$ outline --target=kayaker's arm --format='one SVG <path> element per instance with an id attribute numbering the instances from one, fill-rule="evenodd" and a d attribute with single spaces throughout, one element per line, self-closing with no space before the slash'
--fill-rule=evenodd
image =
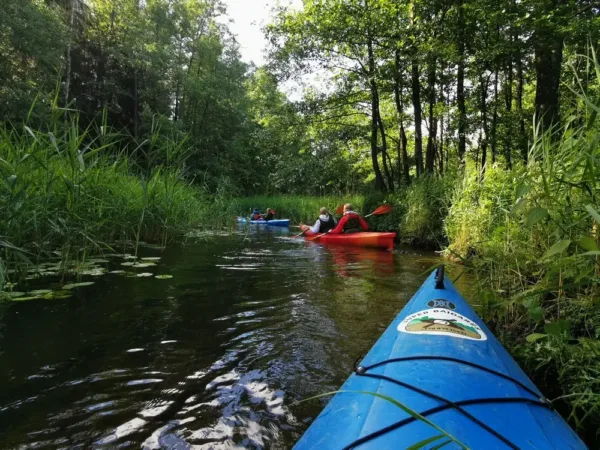
<path id="1" fill-rule="evenodd" d="M 320 219 L 317 219 L 315 223 L 311 228 L 311 232 L 317 234 L 315 233 L 319 233 L 320 229 Z"/>
<path id="2" fill-rule="evenodd" d="M 364 231 L 368 231 L 368 227 L 369 228 L 367 223 L 363 217 L 359 215 L 358 217 L 360 225 L 363 230 Z"/>
<path id="3" fill-rule="evenodd" d="M 329 234 L 342 234 L 344 230 L 344 226 L 348 219 L 348 216 L 344 215 L 340 220 L 335 228 L 330 231 L 329 230 Z"/>

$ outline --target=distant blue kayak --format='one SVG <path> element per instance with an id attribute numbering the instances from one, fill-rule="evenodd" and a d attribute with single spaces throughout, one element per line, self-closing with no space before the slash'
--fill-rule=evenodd
<path id="1" fill-rule="evenodd" d="M 422 415 L 470 449 L 587 449 L 585 445 L 520 368 L 450 282 L 441 268 L 430 276 L 379 339 L 340 389 L 346 391 L 369 391 L 390 397 Z M 333 397 L 295 446 L 297 450 L 311 449 L 336 450 L 355 448 L 361 450 L 406 449 L 421 442 L 423 449 L 461 449 L 460 445 L 451 441 L 441 447 L 448 439 L 432 426 L 414 418 L 389 401 L 365 393 L 341 392 Z"/>
<path id="2" fill-rule="evenodd" d="M 238 223 L 248 223 L 258 225 L 262 225 L 280 227 L 289 227 L 290 219 L 275 219 L 267 221 L 263 220 L 250 220 L 246 218 L 238 216 L 236 219 Z"/>

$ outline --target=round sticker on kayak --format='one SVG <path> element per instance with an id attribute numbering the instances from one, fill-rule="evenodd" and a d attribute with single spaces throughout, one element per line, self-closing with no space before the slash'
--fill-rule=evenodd
<path id="1" fill-rule="evenodd" d="M 406 317 L 398 326 L 398 331 L 413 334 L 425 334 L 456 337 L 458 338 L 481 341 L 488 340 L 485 332 L 475 323 L 462 315 L 450 310 L 433 308 L 417 312 Z"/>

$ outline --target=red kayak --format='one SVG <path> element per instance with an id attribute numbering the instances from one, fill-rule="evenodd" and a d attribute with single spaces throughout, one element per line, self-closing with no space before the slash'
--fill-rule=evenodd
<path id="1" fill-rule="evenodd" d="M 393 249 L 394 241 L 396 233 L 392 232 L 358 232 L 360 233 L 346 234 L 326 234 L 316 238 L 313 242 L 325 244 L 331 244 L 366 247 L 381 248 L 389 250 Z M 300 225 L 301 230 L 305 232 L 305 236 L 314 236 L 315 234 L 310 231 L 310 227 L 306 225 Z"/>

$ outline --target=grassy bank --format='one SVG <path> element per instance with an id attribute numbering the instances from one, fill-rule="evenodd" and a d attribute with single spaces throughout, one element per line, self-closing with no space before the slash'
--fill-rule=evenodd
<path id="1" fill-rule="evenodd" d="M 259 208 L 264 213 L 267 208 L 275 209 L 277 218 L 291 219 L 292 224 L 296 225 L 299 223 L 308 223 L 312 224 L 318 216 L 320 208 L 324 206 L 334 212 L 339 205 L 349 202 L 358 210 L 363 210 L 365 200 L 363 196 L 357 195 L 347 197 L 335 196 L 318 197 L 302 196 L 255 196 L 243 198 L 236 198 L 220 200 L 222 204 L 217 206 L 217 210 L 221 212 L 224 220 L 231 222 L 235 216 L 243 215 L 247 217 L 253 208 Z"/>
<path id="2" fill-rule="evenodd" d="M 579 429 L 596 430 L 600 424 L 600 315 L 598 308 L 600 297 L 600 243 L 598 206 L 600 175 L 600 152 L 596 144 L 600 138 L 597 128 L 590 123 L 585 127 L 567 127 L 556 141 L 546 134 L 537 136 L 531 150 L 529 164 L 511 171 L 489 167 L 482 183 L 478 174 L 469 174 L 456 189 L 445 225 L 450 244 L 446 251 L 449 256 L 459 259 L 476 273 L 480 286 L 480 297 L 487 300 L 487 321 L 495 328 L 495 332 L 549 397 L 559 398 L 557 405 Z"/>
<path id="3" fill-rule="evenodd" d="M 60 257 L 64 261 L 81 261 L 92 255 L 111 250 L 114 242 L 118 240 L 155 242 L 164 245 L 172 238 L 196 225 L 208 209 L 208 202 L 203 194 L 185 182 L 180 169 L 185 156 L 182 146 L 160 136 L 157 130 L 140 149 L 123 149 L 119 135 L 108 133 L 105 127 L 81 131 L 76 118 L 66 122 L 58 119 L 49 127 L 35 131 L 26 126 L 14 127 L 5 125 L 0 128 L 0 255 L 2 268 L 21 269 L 44 260 Z M 2 270 L 4 282 L 17 277 Z M 150 169 L 145 169 L 148 159 L 154 159 Z"/>

